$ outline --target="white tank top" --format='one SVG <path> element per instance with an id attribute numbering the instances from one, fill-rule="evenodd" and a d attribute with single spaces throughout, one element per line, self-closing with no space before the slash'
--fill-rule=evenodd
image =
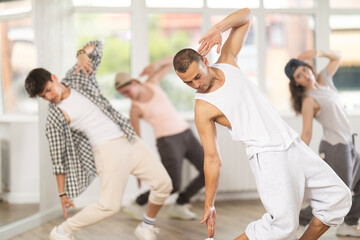
<path id="1" fill-rule="evenodd" d="M 92 147 L 100 145 L 110 140 L 123 136 L 124 134 L 120 127 L 116 124 L 108 117 L 92 102 L 84 96 L 77 91 L 72 88 L 69 97 L 63 100 L 57 104 L 61 109 L 67 113 L 70 118 L 70 128 L 84 132 L 86 136 L 87 136 Z"/>
<path id="2" fill-rule="evenodd" d="M 340 143 L 344 144 L 348 144 L 351 140 L 352 132 L 349 122 L 348 116 L 340 101 L 340 97 L 331 77 L 326 69 L 320 73 L 324 81 L 324 85 L 316 89 L 306 92 L 307 95 L 315 100 L 319 104 L 320 108 L 320 112 L 314 117 L 323 127 L 323 140 L 324 140 L 333 145 Z"/>
<path id="3" fill-rule="evenodd" d="M 256 153 L 274 151 L 282 151 L 287 149 L 298 135 L 293 129 L 288 126 L 275 110 L 265 96 L 251 80 L 239 69 L 229 64 L 219 63 L 212 66 L 221 70 L 225 76 L 225 82 L 221 87 L 213 92 L 203 94 L 199 93 L 195 93 L 195 99 L 200 99 L 210 103 L 219 109 L 229 121 L 231 125 L 230 133 L 234 141 L 241 141 L 245 146 L 247 155 L 249 159 Z"/>

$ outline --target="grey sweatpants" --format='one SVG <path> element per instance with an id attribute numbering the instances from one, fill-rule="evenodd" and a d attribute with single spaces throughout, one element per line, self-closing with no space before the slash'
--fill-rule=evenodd
<path id="1" fill-rule="evenodd" d="M 313 213 L 320 221 L 329 226 L 338 225 L 342 223 L 345 216 L 349 211 L 351 204 L 351 194 L 349 189 L 330 167 L 304 143 L 300 139 L 296 139 L 290 147 L 286 151 L 270 152 L 264 152 L 256 154 L 250 159 L 250 165 L 254 175 L 261 200 L 267 212 L 261 219 L 249 224 L 246 229 L 246 234 L 250 240 L 287 240 L 293 235 L 297 228 L 299 223 L 299 214 L 303 200 L 308 200 L 313 209 Z"/>
<path id="2" fill-rule="evenodd" d="M 170 136 L 162 137 L 157 140 L 157 146 L 162 162 L 172 181 L 173 186 L 173 190 L 171 193 L 179 192 L 182 180 L 182 164 L 185 157 L 197 170 L 199 174 L 180 192 L 176 202 L 180 205 L 189 203 L 191 198 L 205 185 L 204 166 L 204 155 L 203 148 L 190 129 L 184 130 L 184 132 Z M 137 196 L 136 202 L 140 205 L 144 205 L 148 202 L 149 191 Z"/>
<path id="3" fill-rule="evenodd" d="M 354 141 L 346 145 L 344 144 L 340 144 L 332 145 L 325 141 L 321 141 L 319 148 L 320 156 L 324 158 L 325 162 L 333 169 L 344 182 L 354 193 L 352 200 L 352 206 L 348 214 L 345 218 L 345 223 L 349 225 L 357 225 L 360 217 L 360 154 L 356 152 Z M 300 215 L 300 224 L 304 226 L 308 224 L 312 217 L 312 210 L 311 205 L 301 210 Z"/>

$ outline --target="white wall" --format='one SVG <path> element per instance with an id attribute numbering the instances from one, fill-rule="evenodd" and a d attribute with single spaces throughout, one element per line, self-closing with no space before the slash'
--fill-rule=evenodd
<path id="1" fill-rule="evenodd" d="M 36 117 L 31 118 L 27 117 L 28 118 L 4 118 L 0 119 L 0 139 L 6 139 L 10 145 L 10 192 L 4 195 L 6 200 L 10 203 L 39 203 L 39 185 L 40 181 L 39 166 L 39 150 L 38 137 L 39 135 L 38 122 Z"/>

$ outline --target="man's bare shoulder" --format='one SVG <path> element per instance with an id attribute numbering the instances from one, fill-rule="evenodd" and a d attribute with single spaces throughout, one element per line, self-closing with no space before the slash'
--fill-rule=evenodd
<path id="1" fill-rule="evenodd" d="M 211 120 L 217 117 L 218 113 L 218 109 L 213 105 L 203 100 L 197 99 L 195 102 L 195 118 L 205 120 Z"/>
<path id="2" fill-rule="evenodd" d="M 237 68 L 239 68 L 239 66 L 237 64 L 236 60 L 232 55 L 228 54 L 222 52 L 217 62 L 215 63 L 223 63 L 231 65 Z"/>
<path id="3" fill-rule="evenodd" d="M 130 110 L 130 115 L 131 117 L 135 117 L 142 118 L 143 116 L 142 117 L 142 113 L 141 109 L 132 102 Z"/>

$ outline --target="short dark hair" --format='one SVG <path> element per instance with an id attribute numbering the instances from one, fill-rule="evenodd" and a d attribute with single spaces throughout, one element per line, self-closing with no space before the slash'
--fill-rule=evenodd
<path id="1" fill-rule="evenodd" d="M 42 68 L 37 68 L 32 70 L 31 70 L 26 78 L 25 83 L 25 88 L 30 98 L 33 98 L 44 91 L 46 84 L 50 81 L 52 81 L 50 72 Z"/>
<path id="2" fill-rule="evenodd" d="M 203 58 L 198 52 L 194 50 L 189 48 L 184 48 L 186 49 L 183 49 L 176 54 L 173 60 L 173 64 L 175 71 L 182 73 L 185 73 L 188 69 L 191 64 L 195 61 L 199 63 Z"/>

